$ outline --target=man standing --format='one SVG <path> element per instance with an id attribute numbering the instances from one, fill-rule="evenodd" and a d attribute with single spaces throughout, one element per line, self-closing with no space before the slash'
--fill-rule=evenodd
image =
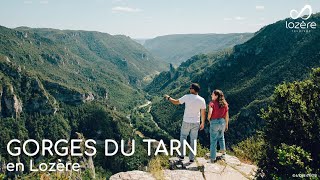
<path id="1" fill-rule="evenodd" d="M 183 104 L 185 104 L 185 108 L 182 125 L 181 127 L 180 138 L 181 147 L 180 148 L 180 152 L 183 154 L 178 158 L 183 159 L 184 159 L 183 149 L 184 145 L 183 141 L 186 140 L 188 135 L 190 134 L 190 143 L 192 148 L 193 148 L 196 142 L 198 135 L 198 133 L 199 127 L 201 131 L 204 127 L 205 120 L 206 106 L 205 99 L 198 95 L 198 94 L 200 90 L 200 86 L 196 83 L 192 83 L 189 89 L 190 90 L 190 94 L 185 95 L 179 99 L 177 100 L 172 98 L 168 95 L 164 95 L 165 98 L 172 103 L 176 105 Z M 194 162 L 194 155 L 191 151 L 189 155 L 190 162 Z M 200 110 L 201 112 L 201 126 L 200 123 Z"/>

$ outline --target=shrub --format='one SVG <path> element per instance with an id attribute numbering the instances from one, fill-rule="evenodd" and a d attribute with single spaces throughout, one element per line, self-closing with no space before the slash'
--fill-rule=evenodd
<path id="1" fill-rule="evenodd" d="M 314 69 L 309 79 L 300 82 L 286 83 L 277 87 L 273 96 L 273 103 L 267 108 L 269 109 L 263 111 L 262 118 L 266 120 L 267 123 L 264 136 L 265 144 L 263 147 L 266 150 L 258 164 L 260 168 L 258 176 L 265 179 L 282 177 L 283 178 L 292 178 L 292 174 L 306 174 L 310 173 L 315 174 L 320 174 L 320 138 L 319 134 L 320 130 L 320 103 L 319 99 L 320 95 L 320 68 Z"/>

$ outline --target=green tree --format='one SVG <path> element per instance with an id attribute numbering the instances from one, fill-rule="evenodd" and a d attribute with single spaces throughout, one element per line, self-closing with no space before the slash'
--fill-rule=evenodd
<path id="1" fill-rule="evenodd" d="M 13 139 L 18 139 L 21 141 L 28 139 L 28 132 L 24 126 L 24 121 L 20 119 L 8 118 L 0 118 L 0 128 L 1 126 L 0 135 L 0 156 L 2 156 L 4 160 L 9 160 L 13 159 L 12 156 L 9 155 L 6 148 L 9 141 Z"/>
<path id="2" fill-rule="evenodd" d="M 36 139 L 39 143 L 42 139 L 49 139 L 55 142 L 56 141 L 60 139 L 68 139 L 70 135 L 71 128 L 68 122 L 62 115 L 58 114 L 54 115 L 47 115 L 43 116 L 43 115 L 28 116 L 26 122 L 29 122 L 26 124 L 27 130 L 28 128 L 30 138 Z"/>
<path id="3" fill-rule="evenodd" d="M 264 136 L 265 142 L 265 147 L 266 151 L 258 164 L 260 168 L 259 173 L 260 178 L 264 178 L 268 179 L 273 178 L 279 178 L 284 179 L 291 178 L 293 174 L 310 174 L 308 173 L 316 174 L 320 173 L 320 104 L 319 98 L 320 96 L 320 68 L 314 69 L 309 79 L 300 82 L 286 83 L 279 86 L 276 89 L 273 96 L 273 102 L 263 113 L 262 118 L 266 120 L 267 123 Z"/>

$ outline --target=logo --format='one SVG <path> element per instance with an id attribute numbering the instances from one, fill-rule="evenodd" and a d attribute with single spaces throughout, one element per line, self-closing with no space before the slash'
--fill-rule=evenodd
<path id="1" fill-rule="evenodd" d="M 290 11 L 290 15 L 292 19 L 298 19 L 300 17 L 304 20 L 305 20 L 309 19 L 312 14 L 312 7 L 309 5 L 305 5 L 301 10 L 299 14 L 298 11 L 294 9 Z M 302 15 L 307 9 L 309 13 L 307 17 L 303 17 Z"/>
<path id="2" fill-rule="evenodd" d="M 306 5 L 298 12 L 297 10 L 293 9 L 290 11 L 290 16 L 293 21 L 286 21 L 286 28 L 292 30 L 292 32 L 311 32 L 311 30 L 316 29 L 317 24 L 315 23 L 317 22 L 308 22 L 307 20 L 311 17 L 312 13 L 312 9 L 311 5 Z M 299 18 L 303 19 L 301 20 L 303 21 L 298 21 Z M 307 10 L 307 15 L 302 15 L 305 14 Z"/>

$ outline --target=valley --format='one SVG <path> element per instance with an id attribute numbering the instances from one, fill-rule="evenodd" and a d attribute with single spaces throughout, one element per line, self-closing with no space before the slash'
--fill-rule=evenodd
<path id="1" fill-rule="evenodd" d="M 23 140 L 32 138 L 38 141 L 49 139 L 53 141 L 75 138 L 80 140 L 95 139 L 101 146 L 106 138 L 119 142 L 123 139 L 129 143 L 134 138 L 136 145 L 136 153 L 128 158 L 117 152 L 114 156 L 104 157 L 102 148 L 98 147 L 96 156 L 92 158 L 86 156 L 77 158 L 67 155 L 61 159 L 66 164 L 82 164 L 82 172 L 73 177 L 86 175 L 104 178 L 120 172 L 146 168 L 152 157 L 148 157 L 143 139 L 155 139 L 163 144 L 170 144 L 171 140 L 179 138 L 184 106 L 175 106 L 162 99 L 165 93 L 177 99 L 189 92 L 189 85 L 193 82 L 199 83 L 201 87 L 200 95 L 209 103 L 211 92 L 215 89 L 222 89 L 230 106 L 231 121 L 226 136 L 227 150 L 243 160 L 256 164 L 266 172 L 275 173 L 269 168 L 275 165 L 286 170 L 287 166 L 282 166 L 270 159 L 285 156 L 282 152 L 295 153 L 305 160 L 306 167 L 298 167 L 312 171 L 317 164 L 319 145 L 311 143 L 319 140 L 315 133 L 318 129 L 318 97 L 320 57 L 320 32 L 318 28 L 308 33 L 298 33 L 286 29 L 287 18 L 264 27 L 255 33 L 249 33 L 186 35 L 170 35 L 139 41 L 141 45 L 125 35 L 112 35 L 100 32 L 21 27 L 13 29 L 0 26 L 0 128 L 0 165 L 4 162 L 35 162 L 39 164 L 46 161 L 56 162 L 60 156 L 47 157 L 38 155 L 31 158 L 24 155 L 13 157 L 7 154 L 6 145 L 13 137 Z M 202 155 L 209 146 L 209 124 L 207 122 L 203 131 L 198 132 Z M 291 133 L 292 137 L 299 137 L 303 140 L 277 142 L 273 135 L 278 129 L 280 139 L 291 128 L 298 129 L 297 134 Z M 0 168 L 0 175 L 6 173 L 12 178 L 16 176 L 39 177 L 37 173 L 27 174 L 32 166 L 26 166 L 26 172 L 17 171 L 5 172 Z M 320 24 L 320 13 L 311 15 L 310 21 Z M 296 122 L 286 117 L 295 117 L 303 126 L 296 126 Z M 80 151 L 84 153 L 88 147 L 82 147 Z M 288 124 L 285 129 L 277 124 Z M 125 149 L 130 151 L 130 144 L 126 144 Z M 29 150 L 35 150 L 34 146 L 28 145 Z M 300 113 L 295 115 L 293 109 Z M 282 112 L 283 118 L 277 112 Z"/>

